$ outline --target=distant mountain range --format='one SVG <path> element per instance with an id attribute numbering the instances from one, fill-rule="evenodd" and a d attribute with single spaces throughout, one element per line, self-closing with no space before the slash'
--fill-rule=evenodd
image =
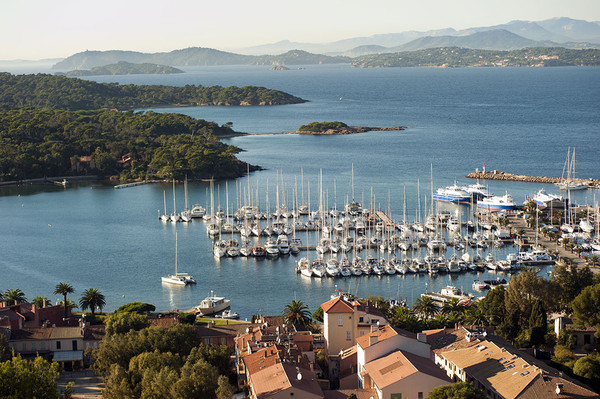
<path id="1" fill-rule="evenodd" d="M 370 53 L 364 52 L 374 48 L 379 52 L 405 51 L 409 49 L 416 50 L 427 48 L 418 46 L 417 39 L 430 38 L 422 41 L 422 45 L 429 46 L 434 38 L 444 37 L 454 37 L 458 38 L 472 35 L 477 33 L 493 31 L 506 31 L 521 37 L 521 41 L 526 44 L 522 47 L 515 47 L 517 42 L 514 37 L 509 37 L 504 34 L 497 33 L 498 36 L 503 35 L 508 39 L 508 43 L 503 42 L 501 38 L 495 39 L 497 47 L 484 47 L 495 50 L 505 50 L 517 48 L 545 46 L 558 46 L 570 48 L 579 48 L 600 47 L 600 22 L 591 22 L 562 17 L 537 22 L 516 20 L 505 24 L 486 27 L 477 27 L 461 30 L 450 28 L 426 31 L 407 31 L 398 33 L 380 34 L 367 37 L 356 37 L 329 43 L 306 43 L 283 41 L 270 44 L 238 49 L 237 52 L 245 54 L 277 54 L 293 49 L 298 49 L 321 54 L 355 56 Z M 446 45 L 460 45 L 459 42 L 452 43 L 446 38 Z M 492 43 L 488 35 L 487 43 Z M 479 45 L 475 39 L 473 45 Z M 483 47 L 469 47 L 473 48 L 485 48 Z M 527 39 L 533 42 L 526 42 Z"/>
<path id="2" fill-rule="evenodd" d="M 330 43 L 301 43 L 285 41 L 242 49 L 237 53 L 227 52 L 209 48 L 195 47 L 159 53 L 144 53 L 132 51 L 87 51 L 75 54 L 55 64 L 52 69 L 65 71 L 87 69 L 125 61 L 132 63 L 148 63 L 175 66 L 253 65 L 300 65 L 338 63 L 351 63 L 355 57 L 373 54 L 379 54 L 421 50 L 430 48 L 453 47 L 472 49 L 507 51 L 535 47 L 561 47 L 572 49 L 600 48 L 600 23 L 566 18 L 556 18 L 548 20 L 535 22 L 527 21 L 512 21 L 505 24 L 488 27 L 476 27 L 458 31 L 451 28 L 423 32 L 411 31 L 345 39 Z"/>

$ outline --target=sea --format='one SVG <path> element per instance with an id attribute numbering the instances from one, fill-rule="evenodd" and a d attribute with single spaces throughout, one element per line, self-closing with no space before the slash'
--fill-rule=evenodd
<path id="1" fill-rule="evenodd" d="M 562 176 L 568 151 L 575 152 L 577 177 L 600 178 L 600 67 L 514 68 L 399 68 L 359 69 L 344 65 L 309 65 L 276 72 L 264 66 L 184 67 L 185 74 L 109 76 L 88 77 L 96 81 L 141 84 L 231 86 L 257 85 L 282 90 L 309 101 L 302 104 L 264 107 L 176 107 L 151 109 L 156 112 L 175 112 L 224 124 L 232 121 L 234 130 L 251 134 L 223 140 L 242 149 L 239 159 L 264 168 L 240 179 L 215 181 L 212 196 L 208 181 L 188 183 L 188 206 L 200 204 L 209 210 L 221 209 L 230 211 L 250 202 L 273 212 L 277 204 L 310 203 L 311 210 L 341 208 L 350 200 L 361 202 L 365 207 L 386 212 L 395 221 L 422 219 L 431 211 L 431 191 L 446 185 L 475 183 L 464 175 L 482 168 L 526 175 Z M 511 278 L 490 272 L 434 276 L 421 275 L 309 279 L 295 272 L 297 256 L 276 259 L 232 258 L 215 259 L 204 222 L 164 224 L 157 214 L 185 208 L 184 184 L 148 184 L 117 190 L 105 182 L 80 182 L 64 188 L 50 184 L 0 187 L 0 291 L 19 287 L 29 299 L 43 295 L 55 303 L 61 299 L 52 293 L 58 282 L 70 282 L 76 290 L 70 297 L 76 302 L 86 288 L 97 288 L 106 296 L 106 312 L 133 301 L 153 303 L 159 311 L 188 310 L 212 293 L 231 299 L 231 309 L 247 320 L 254 314 L 279 315 L 285 305 L 295 299 L 304 302 L 312 313 L 338 289 L 364 297 L 375 295 L 413 303 L 424 291 L 434 292 L 449 284 L 481 297 L 471 286 L 475 279 Z M 407 126 L 405 130 L 334 136 L 284 135 L 251 135 L 292 131 L 311 121 L 341 121 L 351 125 L 382 127 Z M 490 191 L 501 196 L 508 191 L 519 204 L 541 189 L 559 194 L 557 186 L 533 183 L 485 181 Z M 161 277 L 174 272 L 176 233 L 178 270 L 188 272 L 199 282 L 195 286 L 175 287 L 161 284 Z M 570 194 L 574 202 L 593 205 L 599 198 L 597 189 Z M 458 213 L 463 221 L 470 217 L 470 207 L 435 203 L 436 209 Z M 519 250 L 511 246 L 492 250 L 497 259 Z M 315 246 L 318 236 L 298 233 L 303 242 Z M 547 277 L 551 269 L 544 266 L 539 273 Z M 13 67 L 12 73 L 34 72 Z"/>

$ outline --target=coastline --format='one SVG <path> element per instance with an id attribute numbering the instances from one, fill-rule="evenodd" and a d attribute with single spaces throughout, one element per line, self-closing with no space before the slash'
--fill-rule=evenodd
<path id="1" fill-rule="evenodd" d="M 240 133 L 241 136 L 283 135 L 286 134 L 317 135 L 344 135 L 380 131 L 399 131 L 406 130 L 407 126 L 385 127 L 352 126 L 347 126 L 347 127 L 335 129 L 329 129 L 325 131 L 302 131 L 298 130 L 294 131 L 280 132 L 254 133 Z M 235 137 L 233 135 L 226 137 Z M 226 136 L 218 136 L 222 138 Z"/>

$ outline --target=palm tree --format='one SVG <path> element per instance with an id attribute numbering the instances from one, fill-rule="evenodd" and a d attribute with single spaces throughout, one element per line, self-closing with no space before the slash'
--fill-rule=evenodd
<path id="1" fill-rule="evenodd" d="M 105 297 L 98 289 L 94 288 L 90 288 L 85 290 L 79 301 L 80 309 L 84 311 L 89 308 L 93 316 L 97 307 L 101 311 L 106 304 Z"/>
<path id="2" fill-rule="evenodd" d="M 487 324 L 487 320 L 485 315 L 483 311 L 476 301 L 466 310 L 465 315 L 465 322 L 474 325 L 483 325 Z"/>
<path id="3" fill-rule="evenodd" d="M 302 301 L 292 300 L 292 302 L 286 305 L 282 313 L 285 322 L 290 324 L 306 326 L 310 323 L 310 313 L 307 306 Z"/>
<path id="4" fill-rule="evenodd" d="M 54 294 L 58 294 L 63 295 L 64 301 L 63 300 L 64 306 L 64 316 L 66 319 L 68 310 L 67 301 L 67 295 L 74 292 L 74 290 L 71 284 L 69 283 L 64 283 L 60 282 L 62 283 L 57 284 L 54 291 Z"/>
<path id="5" fill-rule="evenodd" d="M 465 308 L 464 304 L 460 303 L 460 300 L 457 298 L 452 298 L 450 299 L 444 303 L 441 310 L 443 314 L 456 316 L 457 315 L 464 312 Z"/>
<path id="6" fill-rule="evenodd" d="M 414 308 L 414 310 L 418 313 L 424 318 L 428 318 L 434 315 L 440 311 L 439 307 L 436 303 L 431 297 L 427 296 L 420 296 L 416 301 Z"/>
<path id="7" fill-rule="evenodd" d="M 32 303 L 37 307 L 39 308 L 43 308 L 44 304 L 44 302 L 45 300 L 46 306 L 52 306 L 50 300 L 45 297 L 41 296 L 37 296 L 37 297 L 33 299 Z"/>
<path id="8" fill-rule="evenodd" d="M 3 296 L 3 300 L 11 304 L 22 303 L 27 301 L 27 298 L 26 298 L 24 293 L 19 289 L 7 289 Z"/>

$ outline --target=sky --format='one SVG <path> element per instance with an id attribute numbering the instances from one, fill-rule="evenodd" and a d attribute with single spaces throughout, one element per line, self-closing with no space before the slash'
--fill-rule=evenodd
<path id="1" fill-rule="evenodd" d="M 324 43 L 354 37 L 414 30 L 424 31 L 451 27 L 457 29 L 500 24 L 515 20 L 537 21 L 557 17 L 566 17 L 600 22 L 600 0 L 401 0 L 212 0 L 105 0 L 101 1 L 77 0 L 0 0 L 0 60 L 62 58 L 84 50 L 130 50 L 146 52 L 168 51 L 190 47 L 208 47 L 223 50 L 232 50 L 284 40 L 312 43 Z"/>

